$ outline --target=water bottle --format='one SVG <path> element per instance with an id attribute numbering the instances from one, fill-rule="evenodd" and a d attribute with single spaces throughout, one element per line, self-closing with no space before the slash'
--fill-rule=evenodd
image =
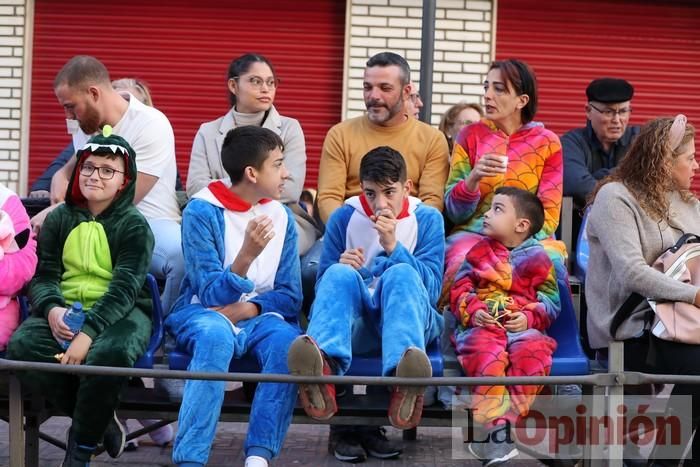
<path id="1" fill-rule="evenodd" d="M 76 301 L 71 307 L 67 309 L 63 316 L 63 321 L 70 329 L 76 335 L 81 329 L 85 320 L 85 314 L 81 303 Z M 61 345 L 64 350 L 67 350 L 70 345 L 71 341 L 62 341 Z"/>

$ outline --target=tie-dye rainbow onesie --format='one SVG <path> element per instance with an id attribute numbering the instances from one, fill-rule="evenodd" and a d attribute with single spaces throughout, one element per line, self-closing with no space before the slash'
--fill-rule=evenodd
<path id="1" fill-rule="evenodd" d="M 495 239 L 484 237 L 470 249 L 457 273 L 450 295 L 450 307 L 457 320 L 458 326 L 452 338 L 458 359 L 466 376 L 549 376 L 556 341 L 544 333 L 560 313 L 561 306 L 553 264 L 541 244 L 532 237 L 511 251 Z M 504 417 L 513 424 L 519 415 L 526 415 L 534 398 L 543 386 L 510 385 L 506 386 L 476 386 L 472 388 L 472 408 L 475 421 L 482 424 L 500 425 Z M 477 310 L 483 310 L 497 317 L 499 323 L 507 322 L 509 313 L 519 311 L 527 317 L 527 330 L 520 332 L 508 332 L 500 325 L 475 326 L 473 319 Z"/>
<path id="2" fill-rule="evenodd" d="M 446 249 L 446 268 L 441 303 L 446 303 L 455 274 L 468 250 L 483 237 L 482 232 L 483 215 L 490 209 L 495 190 L 503 185 L 521 188 L 536 194 L 543 203 L 545 210 L 545 221 L 542 230 L 535 235 L 536 240 L 540 240 L 555 264 L 558 274 L 566 274 L 564 264 L 566 253 L 564 244 L 551 238 L 558 225 L 562 199 L 563 167 L 561 145 L 558 137 L 540 123 L 530 122 L 509 136 L 497 128 L 491 120 L 484 119 L 463 129 L 456 139 L 445 194 L 445 211 L 455 227 L 447 238 Z M 481 179 L 476 191 L 470 191 L 467 187 L 465 181 L 478 160 L 489 152 L 508 155 L 508 166 L 505 174 Z"/>

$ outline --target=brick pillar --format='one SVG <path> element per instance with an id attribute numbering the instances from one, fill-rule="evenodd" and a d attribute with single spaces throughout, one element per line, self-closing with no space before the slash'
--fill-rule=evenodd
<path id="1" fill-rule="evenodd" d="M 32 0 L 0 0 L 0 183 L 23 195 L 26 185 L 23 180 L 26 176 L 28 154 L 22 150 L 28 134 L 22 131 L 22 112 L 29 113 L 28 105 L 23 108 L 23 90 L 25 67 L 25 34 L 26 3 Z M 20 177 L 21 172 L 25 177 Z"/>

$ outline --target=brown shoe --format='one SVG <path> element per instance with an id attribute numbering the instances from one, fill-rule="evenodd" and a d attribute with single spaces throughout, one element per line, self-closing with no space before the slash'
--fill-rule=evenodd
<path id="1" fill-rule="evenodd" d="M 288 354 L 288 366 L 290 374 L 300 376 L 312 376 L 333 375 L 329 362 L 311 336 L 304 335 L 296 338 L 291 345 Z M 330 419 L 337 411 L 335 388 L 333 384 L 303 384 L 299 385 L 299 395 L 302 406 L 309 417 L 321 421 Z"/>
<path id="2" fill-rule="evenodd" d="M 388 412 L 389 421 L 395 428 L 404 430 L 414 428 L 419 424 L 422 414 L 424 393 L 426 386 L 395 386 L 392 390 Z M 404 353 L 396 368 L 396 377 L 430 378 L 432 374 L 432 368 L 429 359 L 424 351 L 415 347 L 409 347 Z"/>

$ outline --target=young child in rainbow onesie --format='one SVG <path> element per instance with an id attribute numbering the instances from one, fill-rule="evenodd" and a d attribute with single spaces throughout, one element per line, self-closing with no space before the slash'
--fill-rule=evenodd
<path id="1" fill-rule="evenodd" d="M 286 354 L 291 343 L 300 333 L 297 320 L 302 301 L 300 267 L 297 249 L 297 236 L 293 213 L 279 201 L 288 173 L 283 162 L 283 141 L 269 129 L 253 126 L 242 126 L 229 131 L 224 140 L 221 153 L 223 166 L 230 178 L 231 185 L 216 180 L 192 196 L 183 214 L 183 251 L 188 267 L 179 298 L 166 322 L 166 328 L 175 338 L 177 346 L 193 355 L 187 370 L 201 372 L 227 372 L 232 360 L 251 354 L 259 362 L 263 373 L 287 373 Z M 215 434 L 225 390 L 225 381 L 188 380 L 185 385 L 173 455 L 173 462 L 180 466 L 203 466 L 207 462 Z M 297 386 L 293 384 L 261 383 L 257 386 L 251 410 L 248 433 L 245 445 L 246 467 L 266 467 L 270 459 L 279 453 L 289 426 L 296 400 Z"/>
<path id="2" fill-rule="evenodd" d="M 444 320 L 435 307 L 440 292 L 444 253 L 444 228 L 440 212 L 410 195 L 411 181 L 407 179 L 406 164 L 400 153 L 387 146 L 372 149 L 363 157 L 360 166 L 361 195 L 350 198 L 332 214 L 326 227 L 324 247 L 319 266 L 315 300 L 311 309 L 311 319 L 306 335 L 296 339 L 289 352 L 289 373 L 300 375 L 345 374 L 349 369 L 353 354 L 382 354 L 383 375 L 431 377 L 432 369 L 424 349 L 430 342 L 440 337 Z M 393 387 L 388 412 L 391 425 L 403 429 L 414 427 L 420 422 L 425 387 Z M 323 420 L 330 418 L 337 410 L 334 386 L 329 384 L 300 384 L 300 400 L 309 417 Z"/>
<path id="3" fill-rule="evenodd" d="M 112 134 L 108 125 L 101 135 L 94 136 L 77 154 L 77 162 L 69 183 L 65 203 L 51 212 L 42 227 L 38 239 L 38 268 L 29 288 L 33 314 L 13 334 L 8 347 L 8 357 L 15 360 L 66 364 L 131 367 L 147 348 L 151 333 L 152 299 L 146 283 L 154 242 L 148 223 L 133 204 L 137 173 L 134 151 L 124 139 Z M 24 383 L 37 389 L 72 420 L 63 467 L 87 467 L 98 443 L 103 440 L 105 449 L 113 457 L 118 457 L 124 449 L 125 433 L 115 414 L 122 388 L 129 378 L 118 376 L 82 376 L 34 371 L 19 374 Z M 81 302 L 86 312 L 83 328 L 74 335 L 63 320 L 64 312 L 75 302 Z M 71 341 L 65 353 L 57 340 Z"/>
<path id="4" fill-rule="evenodd" d="M 0 352 L 4 351 L 12 334 L 19 325 L 20 315 L 20 307 L 17 295 L 33 276 L 37 265 L 36 240 L 31 231 L 30 221 L 28 215 L 19 198 L 12 190 L 0 183 Z"/>
<path id="5" fill-rule="evenodd" d="M 560 312 L 560 303 L 553 264 L 542 245 L 533 235 L 541 230 L 544 219 L 544 209 L 538 197 L 528 191 L 512 187 L 501 187 L 496 190 L 491 207 L 484 215 L 483 231 L 486 236 L 472 247 L 466 254 L 450 293 L 451 309 L 458 323 L 453 338 L 457 356 L 466 376 L 541 376 L 549 374 L 556 342 L 545 333 Z M 482 460 L 484 466 L 501 465 L 517 455 L 517 450 L 506 433 L 496 434 L 508 430 L 520 415 L 526 415 L 532 402 L 543 386 L 510 385 L 506 386 L 475 386 L 472 390 L 471 406 L 474 421 L 482 425 L 489 438 L 483 443 L 472 442 L 468 447 L 474 456 Z"/>

